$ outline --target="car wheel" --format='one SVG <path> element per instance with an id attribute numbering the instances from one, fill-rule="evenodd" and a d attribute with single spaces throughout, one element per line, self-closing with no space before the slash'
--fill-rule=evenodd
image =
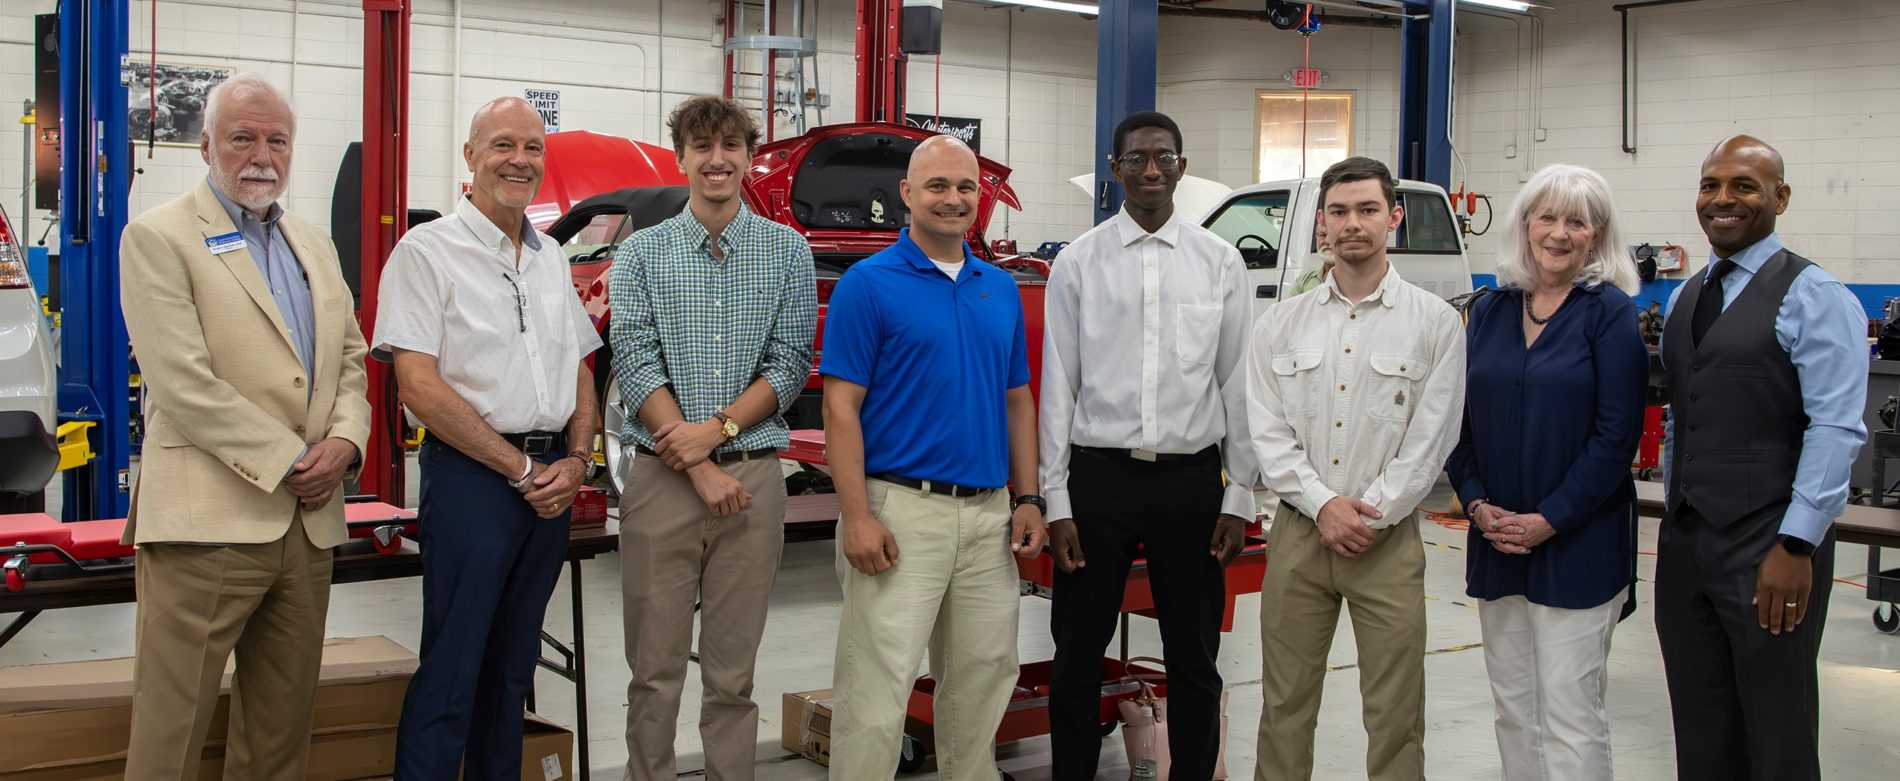
<path id="1" fill-rule="evenodd" d="M 628 414 L 623 397 L 616 378 L 610 370 L 605 382 L 602 397 L 602 429 L 606 472 L 615 498 L 625 495 L 628 464 L 623 452 L 621 431 Z"/>

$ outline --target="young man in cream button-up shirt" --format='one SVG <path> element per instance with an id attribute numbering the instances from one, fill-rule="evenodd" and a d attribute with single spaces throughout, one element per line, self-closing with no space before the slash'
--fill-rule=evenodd
<path id="1" fill-rule="evenodd" d="M 1465 345 L 1459 316 L 1444 300 L 1401 279 L 1386 257 L 1386 237 L 1403 219 L 1388 169 L 1377 161 L 1357 156 L 1330 167 L 1321 180 L 1320 199 L 1337 264 L 1323 285 L 1269 310 L 1256 324 L 1249 353 L 1249 421 L 1264 483 L 1283 500 L 1269 535 L 1270 564 L 1261 589 L 1264 702 L 1255 779 L 1306 779 L 1313 773 L 1312 745 L 1324 674 L 1342 596 L 1349 605 L 1357 641 L 1370 779 L 1423 779 L 1424 558 L 1415 513 L 1456 442 L 1463 405 Z"/>

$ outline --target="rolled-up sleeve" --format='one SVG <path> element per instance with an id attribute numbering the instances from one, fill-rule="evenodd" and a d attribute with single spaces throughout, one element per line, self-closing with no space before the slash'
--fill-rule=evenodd
<path id="1" fill-rule="evenodd" d="M 817 309 L 814 263 L 809 245 L 799 238 L 791 247 L 789 263 L 783 282 L 785 294 L 764 348 L 759 374 L 773 389 L 778 399 L 780 413 L 788 410 L 804 388 L 813 367 L 813 339 L 816 327 Z"/>
<path id="2" fill-rule="evenodd" d="M 669 384 L 670 380 L 662 351 L 645 262 L 638 241 L 630 239 L 622 244 L 616 255 L 609 277 L 609 291 L 611 306 L 609 337 L 612 354 L 612 366 L 629 410 L 638 410 L 654 391 Z"/>

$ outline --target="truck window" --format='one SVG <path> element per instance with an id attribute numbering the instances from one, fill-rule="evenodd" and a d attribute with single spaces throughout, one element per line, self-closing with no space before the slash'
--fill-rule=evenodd
<path id="1" fill-rule="evenodd" d="M 1239 250 L 1249 269 L 1266 269 L 1278 266 L 1280 246 L 1289 209 L 1290 192 L 1282 190 L 1250 194 L 1231 200 L 1222 206 L 1207 223 L 1208 229 Z"/>
<path id="2" fill-rule="evenodd" d="M 1404 218 L 1391 241 L 1389 249 L 1411 252 L 1428 253 L 1458 253 L 1462 251 L 1460 231 L 1457 223 L 1450 213 L 1445 198 L 1433 192 L 1400 190 L 1398 196 L 1404 211 Z"/>

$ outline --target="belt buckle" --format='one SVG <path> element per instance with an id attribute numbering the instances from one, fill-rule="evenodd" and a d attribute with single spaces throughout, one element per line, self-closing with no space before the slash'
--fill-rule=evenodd
<path id="1" fill-rule="evenodd" d="M 523 452 L 529 455 L 542 455 L 548 453 L 552 448 L 554 437 L 550 434 L 530 434 L 523 437 Z"/>
<path id="2" fill-rule="evenodd" d="M 1158 461 L 1158 453 L 1154 451 L 1141 448 L 1132 448 L 1129 452 L 1130 457 L 1142 461 L 1153 463 Z"/>

